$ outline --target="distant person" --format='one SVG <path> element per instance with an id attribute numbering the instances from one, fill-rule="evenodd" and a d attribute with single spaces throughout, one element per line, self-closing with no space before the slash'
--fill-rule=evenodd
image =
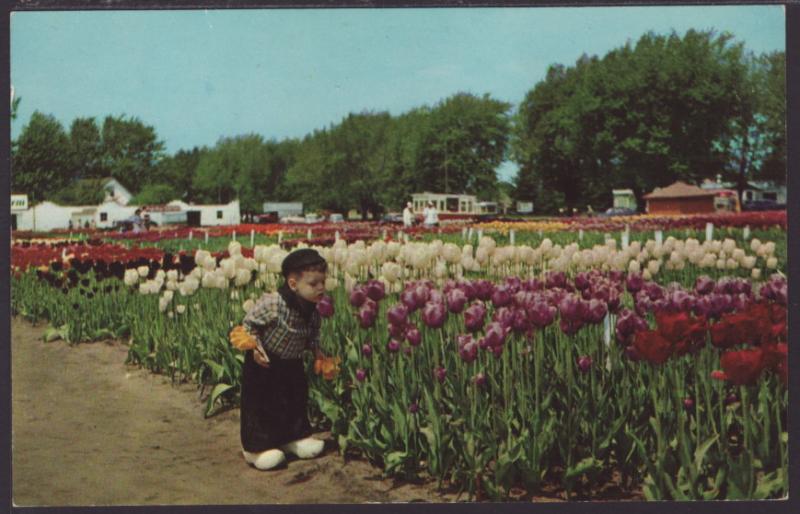
<path id="1" fill-rule="evenodd" d="M 142 225 L 143 221 L 141 215 L 142 210 L 138 208 L 135 211 L 133 216 L 127 220 L 132 224 L 131 228 L 134 233 L 138 233 L 142 231 Z"/>
<path id="2" fill-rule="evenodd" d="M 424 225 L 429 228 L 433 227 L 438 226 L 439 222 L 438 217 L 438 212 L 436 208 L 433 203 L 429 201 L 426 206 L 423 212 L 424 220 Z"/>
<path id="3" fill-rule="evenodd" d="M 407 202 L 402 214 L 403 218 L 403 224 L 406 229 L 412 226 L 414 219 L 413 206 L 411 202 Z"/>

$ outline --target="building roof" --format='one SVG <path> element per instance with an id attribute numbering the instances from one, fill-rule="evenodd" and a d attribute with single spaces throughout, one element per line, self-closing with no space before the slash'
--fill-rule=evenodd
<path id="1" fill-rule="evenodd" d="M 612 191 L 612 195 L 634 195 L 634 191 L 631 189 L 613 189 Z"/>
<path id="2" fill-rule="evenodd" d="M 676 182 L 663 188 L 657 188 L 651 193 L 644 195 L 643 199 L 677 198 L 706 197 L 715 196 L 715 192 L 709 190 L 705 190 L 701 188 L 681 181 Z"/>
<path id="3" fill-rule="evenodd" d="M 162 212 L 181 212 L 181 206 L 173 204 L 168 204 L 166 205 L 148 205 L 139 207 L 151 213 Z"/>

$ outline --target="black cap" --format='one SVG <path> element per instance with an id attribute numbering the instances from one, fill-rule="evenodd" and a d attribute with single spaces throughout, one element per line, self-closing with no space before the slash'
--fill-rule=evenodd
<path id="1" fill-rule="evenodd" d="M 286 256 L 283 261 L 281 266 L 281 270 L 284 277 L 288 276 L 289 273 L 300 271 L 312 266 L 323 265 L 327 265 L 327 261 L 315 250 L 308 248 L 304 248 L 295 251 Z"/>

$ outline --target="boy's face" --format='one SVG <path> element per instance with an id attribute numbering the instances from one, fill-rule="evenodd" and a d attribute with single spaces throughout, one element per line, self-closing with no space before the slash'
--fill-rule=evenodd
<path id="1" fill-rule="evenodd" d="M 290 288 L 294 291 L 302 298 L 308 301 L 316 303 L 320 301 L 324 295 L 325 289 L 326 272 L 312 270 L 306 271 L 299 274 L 291 274 L 287 281 Z"/>

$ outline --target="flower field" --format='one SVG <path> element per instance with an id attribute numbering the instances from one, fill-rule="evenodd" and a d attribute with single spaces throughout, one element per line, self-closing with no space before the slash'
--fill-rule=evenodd
<path id="1" fill-rule="evenodd" d="M 414 233 L 407 242 L 391 228 L 353 229 L 351 238 L 313 231 L 325 241 L 306 241 L 300 232 L 291 245 L 279 245 L 276 233 L 262 233 L 254 248 L 247 247 L 251 229 L 240 225 L 236 242 L 225 232 L 200 249 L 189 244 L 185 233 L 176 240 L 133 244 L 102 240 L 15 243 L 12 247 L 12 309 L 17 315 L 50 321 L 47 338 L 78 342 L 117 336 L 129 341 L 129 360 L 178 380 L 194 380 L 207 394 L 207 413 L 237 402 L 243 353 L 229 344 L 228 335 L 261 294 L 278 286 L 280 265 L 289 247 L 315 244 L 329 264 L 328 297 L 317 306 L 323 318 L 322 348 L 337 363 L 317 370 L 310 359 L 312 419 L 335 435 L 342 453 L 358 452 L 395 477 L 426 476 L 466 492 L 470 498 L 507 499 L 526 495 L 556 484 L 568 498 L 590 498 L 599 487 L 612 481 L 625 491 L 641 491 L 646 499 L 748 499 L 781 497 L 788 493 L 786 236 L 784 219 L 725 224 L 715 217 L 714 238 L 703 238 L 707 220 L 639 225 L 633 220 L 601 229 L 630 232 L 605 234 L 594 225 L 579 229 L 517 224 L 449 228 L 441 233 Z"/>

